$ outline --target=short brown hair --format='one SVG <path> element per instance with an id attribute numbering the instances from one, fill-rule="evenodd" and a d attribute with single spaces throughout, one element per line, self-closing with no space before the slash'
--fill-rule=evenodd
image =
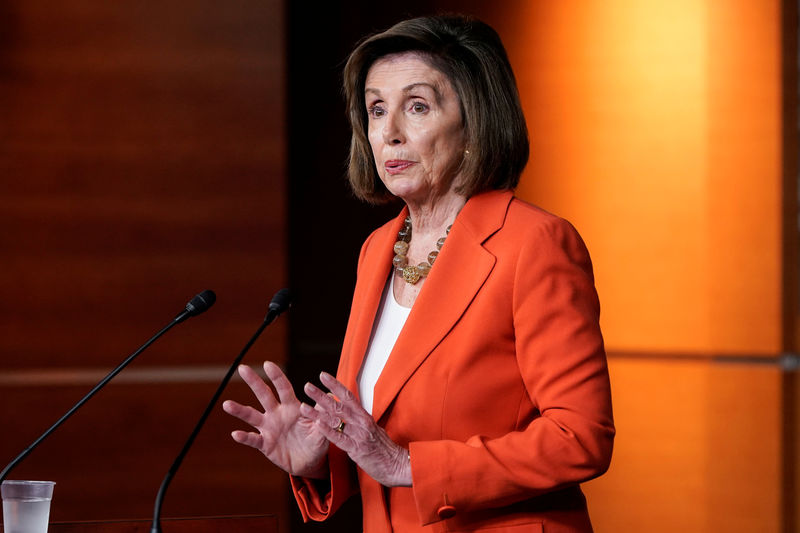
<path id="1" fill-rule="evenodd" d="M 344 88 L 352 134 L 348 177 L 355 196 L 373 203 L 383 203 L 393 197 L 379 179 L 367 135 L 368 121 L 364 92 L 367 73 L 374 62 L 384 56 L 406 52 L 417 53 L 448 78 L 459 98 L 468 154 L 460 168 L 464 180 L 459 186 L 459 192 L 468 196 L 491 189 L 514 189 L 529 157 L 528 133 L 514 77 L 506 52 L 498 35 L 490 26 L 476 19 L 458 15 L 415 18 L 403 21 L 362 41 L 350 55 L 344 70 Z"/>

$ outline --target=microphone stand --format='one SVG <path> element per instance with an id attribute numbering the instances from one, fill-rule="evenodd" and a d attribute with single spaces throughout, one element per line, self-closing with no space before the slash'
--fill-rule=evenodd
<path id="1" fill-rule="evenodd" d="M 151 526 L 151 533 L 162 533 L 160 520 L 162 504 L 169 486 L 193 443 L 233 375 L 246 354 L 267 326 L 271 324 L 279 315 L 289 307 L 290 298 L 288 289 L 282 289 L 275 294 L 269 306 L 269 310 L 262 323 L 232 363 L 223 379 L 184 445 L 166 474 L 158 491 L 155 502 L 153 520 Z"/>
<path id="2" fill-rule="evenodd" d="M 5 480 L 9 473 L 14 468 L 25 458 L 44 440 L 110 381 L 142 352 L 173 327 L 190 317 L 203 312 L 214 303 L 215 297 L 212 291 L 205 291 L 196 296 L 187 304 L 186 309 L 177 315 L 171 322 L 152 337 L 108 374 L 93 388 L 55 423 L 13 460 L 0 472 L 0 484 Z"/>

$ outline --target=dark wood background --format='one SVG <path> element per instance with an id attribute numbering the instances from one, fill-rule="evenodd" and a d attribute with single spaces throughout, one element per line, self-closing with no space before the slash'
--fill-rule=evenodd
<path id="1" fill-rule="evenodd" d="M 126 2 L 25 0 L 0 2 L 0 456 L 4 465 L 50 425 L 108 371 L 175 316 L 193 295 L 207 288 L 216 291 L 219 301 L 210 311 L 179 326 L 146 352 L 14 471 L 10 477 L 57 480 L 52 520 L 76 520 L 149 517 L 161 479 L 212 395 L 227 366 L 260 323 L 272 294 L 287 283 L 287 261 L 284 12 L 282 1 L 210 1 Z M 277 513 L 285 524 L 286 480 L 254 451 L 235 446 L 228 434 L 237 424 L 217 408 L 175 480 L 164 504 L 164 516 Z M 268 330 L 246 360 L 254 363 L 266 358 L 286 362 L 286 320 L 281 320 Z M 249 398 L 241 384 L 233 384 L 227 397 Z"/>

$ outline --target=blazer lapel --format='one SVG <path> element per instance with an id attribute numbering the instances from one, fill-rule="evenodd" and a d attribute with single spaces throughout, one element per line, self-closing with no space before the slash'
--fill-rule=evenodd
<path id="1" fill-rule="evenodd" d="M 376 385 L 372 413 L 375 420 L 379 420 L 409 378 L 454 326 L 471 302 L 493 269 L 496 259 L 481 244 L 502 226 L 513 193 L 507 192 L 491 192 L 475 196 L 469 200 L 456 219 L 438 258 L 417 298 L 407 320 Z M 377 302 L 371 311 L 373 318 L 377 307 Z"/>
<path id="2" fill-rule="evenodd" d="M 358 397 L 357 377 L 367 351 L 382 294 L 391 268 L 392 259 L 394 256 L 393 247 L 408 211 L 405 207 L 398 217 L 386 224 L 375 233 L 364 254 L 363 263 L 359 265 L 359 271 L 348 326 L 348 334 L 344 343 L 338 372 L 340 381 Z"/>

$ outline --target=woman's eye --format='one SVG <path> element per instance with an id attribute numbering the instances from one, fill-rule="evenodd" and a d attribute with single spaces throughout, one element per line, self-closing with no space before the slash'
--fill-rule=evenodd
<path id="1" fill-rule="evenodd" d="M 385 111 L 379 106 L 375 105 L 368 107 L 368 115 L 372 117 L 380 117 L 384 115 Z"/>
<path id="2" fill-rule="evenodd" d="M 428 110 L 427 105 L 421 102 L 414 102 L 412 105 L 412 111 L 416 113 L 422 113 Z"/>

